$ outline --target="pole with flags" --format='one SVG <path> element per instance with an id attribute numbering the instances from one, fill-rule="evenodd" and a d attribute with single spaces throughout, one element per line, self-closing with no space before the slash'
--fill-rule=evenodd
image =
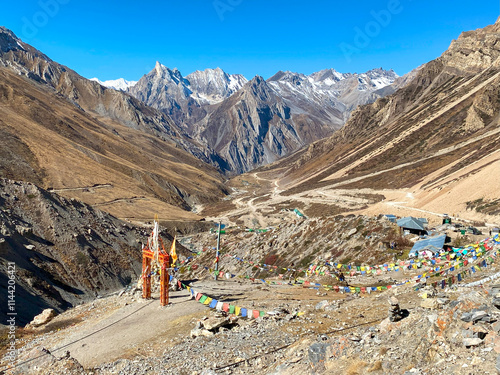
<path id="1" fill-rule="evenodd" d="M 221 230 L 222 226 L 220 221 L 219 220 L 218 228 L 217 245 L 216 256 L 215 271 L 214 275 L 214 279 L 217 280 L 219 265 L 220 246 L 220 238 Z"/>

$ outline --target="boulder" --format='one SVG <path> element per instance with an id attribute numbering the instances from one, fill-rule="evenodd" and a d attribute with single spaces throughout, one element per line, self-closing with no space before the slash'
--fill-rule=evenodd
<path id="1" fill-rule="evenodd" d="M 485 319 L 488 315 L 489 314 L 485 311 L 476 311 L 472 314 L 471 319 L 472 322 L 476 322 L 483 319 Z"/>
<path id="2" fill-rule="evenodd" d="M 477 346 L 481 344 L 483 341 L 482 339 L 478 338 L 464 338 L 463 341 L 464 346 L 469 347 L 473 346 Z"/>
<path id="3" fill-rule="evenodd" d="M 435 299 L 431 298 L 427 298 L 422 300 L 420 306 L 424 308 L 434 310 L 432 309 L 437 309 L 439 306 L 438 301 Z"/>
<path id="4" fill-rule="evenodd" d="M 196 329 L 191 330 L 190 334 L 191 338 L 195 338 L 201 336 L 209 337 L 214 335 L 214 333 L 208 330 L 204 329 L 194 328 Z"/>
<path id="5" fill-rule="evenodd" d="M 42 313 L 34 317 L 34 319 L 25 327 L 28 328 L 36 328 L 44 325 L 50 322 L 57 314 L 55 310 L 48 308 L 50 309 L 44 309 Z"/>
<path id="6" fill-rule="evenodd" d="M 317 310 L 321 310 L 328 306 L 329 305 L 329 301 L 325 300 L 322 301 L 316 304 L 315 309 Z"/>
<path id="7" fill-rule="evenodd" d="M 211 317 L 205 320 L 201 321 L 201 323 L 206 330 L 216 330 L 221 327 L 229 326 L 237 322 L 238 318 L 235 316 L 230 316 L 226 317 Z"/>

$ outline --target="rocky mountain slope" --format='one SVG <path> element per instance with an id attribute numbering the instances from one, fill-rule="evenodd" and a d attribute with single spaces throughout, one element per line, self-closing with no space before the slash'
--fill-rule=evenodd
<path id="1" fill-rule="evenodd" d="M 53 188 L 67 197 L 75 197 L 123 218 L 151 219 L 156 213 L 165 212 L 163 219 L 171 218 L 200 220 L 198 216 L 188 212 L 196 204 L 213 201 L 226 192 L 220 175 L 215 169 L 184 150 L 183 144 L 189 144 L 199 150 L 192 142 L 185 138 L 167 116 L 147 106 L 127 94 L 106 88 L 80 77 L 14 38 L 10 32 L 4 30 L 0 33 L 1 61 L 7 67 L 0 67 L 0 155 L 0 177 L 33 182 L 45 188 Z M 77 96 L 68 100 L 67 89 Z M 131 115 L 131 123 L 125 119 Z"/>
<path id="2" fill-rule="evenodd" d="M 184 135 L 172 120 L 167 115 L 146 105 L 142 102 L 123 92 L 108 88 L 101 85 L 97 82 L 86 79 L 74 71 L 53 61 L 46 55 L 29 45 L 23 42 L 11 31 L 0 26 L 0 65 L 7 68 L 36 82 L 47 86 L 57 94 L 66 98 L 77 107 L 89 112 L 95 116 L 113 120 L 133 129 L 144 131 L 170 140 L 178 144 L 187 151 L 201 159 L 207 161 L 206 150 L 201 146 Z"/>
<path id="3" fill-rule="evenodd" d="M 129 284 L 132 279 L 136 279 L 141 271 L 141 263 L 140 242 L 145 240 L 146 231 L 137 229 L 119 220 L 108 214 L 76 200 L 69 200 L 39 188 L 32 184 L 4 179 L 0 179 L 0 255 L 1 259 L 0 274 L 1 285 L 0 302 L 7 306 L 7 262 L 14 262 L 16 270 L 16 307 L 20 324 L 25 324 L 44 309 L 50 307 L 60 312 L 71 306 L 115 290 Z"/>
<path id="4" fill-rule="evenodd" d="M 333 69 L 326 69 L 307 76 L 303 74 L 288 72 L 279 72 L 267 80 L 270 84 L 285 100 L 292 109 L 293 114 L 301 114 L 315 115 L 321 120 L 328 123 L 332 123 L 339 127 L 343 125 L 348 118 L 352 110 L 361 105 L 374 102 L 377 98 L 385 96 L 393 92 L 392 85 L 398 77 L 393 71 L 386 71 L 380 68 L 372 70 L 362 74 L 342 73 L 337 72 Z"/>
<path id="5" fill-rule="evenodd" d="M 344 127 L 330 138 L 315 143 L 270 168 L 284 168 L 282 183 L 286 183 L 296 191 L 302 191 L 321 186 L 382 189 L 406 188 L 415 193 L 421 193 L 420 205 L 422 209 L 432 201 L 440 203 L 436 206 L 445 212 L 450 209 L 450 195 L 452 190 L 456 193 L 451 200 L 455 202 L 454 209 L 465 209 L 466 201 L 483 197 L 487 202 L 498 197 L 492 186 L 495 184 L 499 162 L 498 150 L 500 145 L 499 119 L 500 111 L 500 78 L 499 59 L 500 21 L 492 26 L 462 34 L 441 57 L 424 65 L 414 72 L 415 77 L 401 89 L 389 96 L 378 99 L 375 103 L 358 108 Z"/>

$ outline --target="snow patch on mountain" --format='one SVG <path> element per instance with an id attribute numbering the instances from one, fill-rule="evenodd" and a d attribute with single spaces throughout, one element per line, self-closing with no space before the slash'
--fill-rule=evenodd
<path id="1" fill-rule="evenodd" d="M 133 87 L 138 81 L 129 81 L 122 78 L 117 79 L 115 80 L 111 80 L 101 81 L 97 78 L 92 78 L 89 80 L 97 82 L 103 86 L 117 90 L 126 91 L 129 87 Z"/>

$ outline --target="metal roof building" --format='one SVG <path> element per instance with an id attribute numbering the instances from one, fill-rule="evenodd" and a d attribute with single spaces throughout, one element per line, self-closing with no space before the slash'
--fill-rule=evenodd
<path id="1" fill-rule="evenodd" d="M 410 252 L 410 255 L 416 256 L 420 252 L 426 250 L 430 251 L 435 254 L 439 252 L 443 247 L 446 240 L 446 234 L 441 234 L 436 236 L 425 239 L 420 240 L 416 242 Z"/>
<path id="2" fill-rule="evenodd" d="M 416 218 L 412 217 L 408 217 L 397 220 L 397 225 L 402 228 L 406 229 L 410 229 L 420 231 L 425 231 L 424 224 L 423 222 Z"/>

